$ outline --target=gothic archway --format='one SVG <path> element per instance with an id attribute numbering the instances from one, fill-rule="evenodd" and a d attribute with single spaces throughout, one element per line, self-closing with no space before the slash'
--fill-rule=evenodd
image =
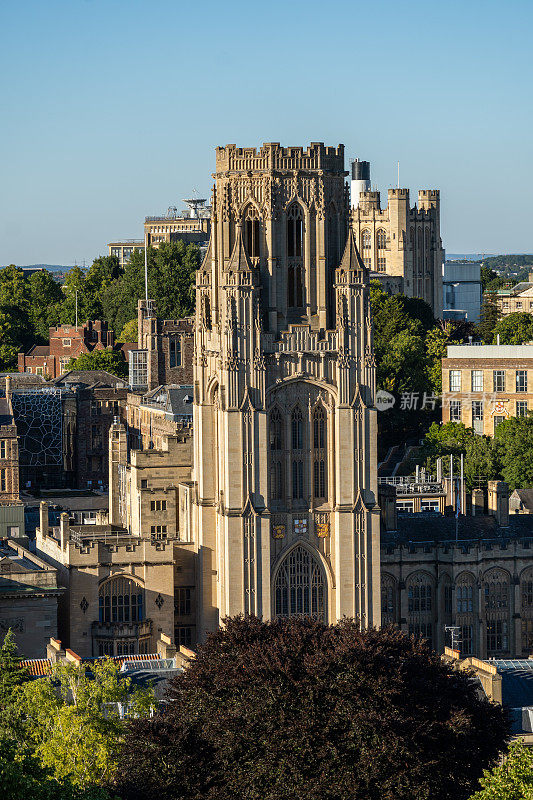
<path id="1" fill-rule="evenodd" d="M 274 615 L 278 617 L 301 616 L 308 616 L 325 623 L 327 622 L 327 582 L 320 564 L 307 548 L 300 545 L 290 551 L 279 566 L 274 583 Z"/>

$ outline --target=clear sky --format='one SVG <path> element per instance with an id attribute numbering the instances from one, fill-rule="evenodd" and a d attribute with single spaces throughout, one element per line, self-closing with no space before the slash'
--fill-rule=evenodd
<path id="1" fill-rule="evenodd" d="M 492 1 L 346 0 L 186 2 L 179 0 L 3 0 L 0 13 L 1 110 L 0 264 L 79 263 L 107 252 L 106 243 L 121 238 L 141 238 L 144 215 L 160 213 L 192 193 L 210 197 L 215 145 L 230 143 L 251 147 L 267 140 L 295 146 L 313 141 L 345 144 L 347 159 L 357 156 L 372 162 L 372 180 L 383 193 L 396 182 L 397 160 L 401 161 L 401 182 L 415 200 L 417 188 L 441 188 L 443 242 L 448 252 L 533 252 L 533 105 L 531 39 L 533 3 L 529 0 Z"/>

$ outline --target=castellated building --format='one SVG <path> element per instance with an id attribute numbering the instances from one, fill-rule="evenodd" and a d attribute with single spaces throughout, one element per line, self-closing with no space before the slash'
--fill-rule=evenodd
<path id="1" fill-rule="evenodd" d="M 379 624 L 379 511 L 377 506 L 375 377 L 367 271 L 358 253 L 353 233 L 348 234 L 349 208 L 343 145 L 336 148 L 313 142 L 307 150 L 270 143 L 256 148 L 217 147 L 211 238 L 206 257 L 197 277 L 194 379 L 194 449 L 192 482 L 180 488 L 180 518 L 191 530 L 180 530 L 180 536 L 193 541 L 198 553 L 198 624 L 200 633 L 217 627 L 226 615 L 251 612 L 265 619 L 303 613 L 333 624 L 344 616 L 356 618 L 362 627 Z"/>
<path id="2" fill-rule="evenodd" d="M 386 291 L 423 299 L 430 305 L 436 317 L 441 317 L 443 308 L 442 287 L 442 270 L 445 255 L 440 235 L 440 190 L 426 189 L 418 191 L 418 206 L 411 207 L 408 188 L 388 189 L 388 205 L 382 209 L 379 191 L 371 191 L 369 162 L 353 161 L 352 166 L 352 207 L 351 222 L 357 245 L 367 269 L 376 274 L 370 276 L 380 280 Z"/>

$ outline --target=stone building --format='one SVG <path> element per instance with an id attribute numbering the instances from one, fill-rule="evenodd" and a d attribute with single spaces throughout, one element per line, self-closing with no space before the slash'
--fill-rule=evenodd
<path id="1" fill-rule="evenodd" d="M 124 417 L 128 389 L 125 381 L 103 370 L 81 371 L 68 371 L 52 383 L 54 386 L 74 393 L 76 402 L 76 417 L 74 435 L 74 466 L 73 487 L 80 489 L 102 489 L 108 486 L 108 476 L 109 430 L 115 418 Z"/>
<path id="2" fill-rule="evenodd" d="M 65 587 L 64 601 L 60 604 L 58 626 L 59 638 L 83 658 L 104 655 L 123 655 L 153 652 L 161 633 L 173 638 L 174 632 L 174 567 L 173 542 L 130 534 L 127 530 L 119 526 L 106 523 L 93 525 L 71 525 L 68 514 L 62 513 L 59 528 L 49 528 L 46 502 L 41 504 L 41 520 L 36 532 L 36 548 L 38 555 L 57 568 L 59 586 Z"/>
<path id="3" fill-rule="evenodd" d="M 335 148 L 314 142 L 307 150 L 270 143 L 258 149 L 229 146 L 217 148 L 212 233 L 207 255 L 197 277 L 194 379 L 194 455 L 192 483 L 180 486 L 180 537 L 193 542 L 198 554 L 198 635 L 217 627 L 226 614 L 255 613 L 265 618 L 304 613 L 331 623 L 345 616 L 357 618 L 362 626 L 379 624 L 379 512 L 377 508 L 375 378 L 367 272 L 358 252 L 353 234 L 348 235 L 349 210 L 343 145 Z"/>
<path id="4" fill-rule="evenodd" d="M 190 385 L 192 381 L 193 350 L 194 346 L 192 317 L 178 320 L 162 320 L 158 318 L 155 301 L 140 300 L 138 304 L 138 349 L 129 351 L 129 382 L 131 387 L 136 390 L 154 389 L 159 386 L 172 384 L 177 385 Z"/>
<path id="5" fill-rule="evenodd" d="M 58 601 L 64 591 L 57 584 L 57 570 L 48 563 L 26 549 L 16 538 L 0 539 L 0 640 L 2 640 L 9 628 L 13 630 L 19 650 L 26 658 L 40 658 L 46 650 L 46 645 L 50 637 L 57 637 Z"/>
<path id="6" fill-rule="evenodd" d="M 137 393 L 128 393 L 125 411 L 129 445 L 130 449 L 148 450 L 161 449 L 164 436 L 172 436 L 177 433 L 188 432 L 192 435 L 192 411 L 193 389 L 192 385 L 186 386 L 169 385 L 159 387 L 142 395 Z"/>
<path id="7" fill-rule="evenodd" d="M 352 187 L 357 183 L 357 191 L 352 198 L 351 224 L 359 250 L 367 269 L 376 274 L 371 277 L 394 276 L 401 279 L 401 290 L 404 295 L 424 299 L 431 307 L 436 317 L 441 317 L 443 305 L 442 288 L 442 268 L 444 256 L 440 232 L 440 190 L 418 190 L 418 206 L 410 207 L 409 190 L 405 188 L 388 189 L 388 207 L 381 209 L 380 193 L 366 188 L 361 181 L 352 180 Z M 352 169 L 368 162 L 353 162 Z"/>
<path id="8" fill-rule="evenodd" d="M 502 317 L 514 313 L 533 313 L 533 272 L 530 272 L 527 281 L 523 281 L 511 287 L 502 288 L 486 293 L 486 297 L 489 296 L 494 300 Z"/>
<path id="9" fill-rule="evenodd" d="M 19 501 L 19 453 L 16 423 L 14 417 L 11 395 L 11 379 L 8 375 L 5 380 L 5 397 L 0 397 L 0 505 L 8 505 Z"/>
<path id="10" fill-rule="evenodd" d="M 495 481 L 488 484 L 488 515 L 483 513 L 458 519 L 430 513 L 389 516 L 381 536 L 381 602 L 382 624 L 395 623 L 408 633 L 423 637 L 440 653 L 451 641 L 451 627 L 455 627 L 454 643 L 464 656 L 471 655 L 481 658 L 519 658 L 533 654 L 533 524 L 527 515 L 509 515 L 509 492 L 506 484 Z"/>
<path id="11" fill-rule="evenodd" d="M 76 358 L 85 353 L 100 349 L 112 349 L 114 345 L 114 332 L 108 328 L 107 322 L 97 321 L 89 321 L 77 326 L 65 325 L 49 328 L 49 346 L 34 345 L 27 353 L 18 353 L 18 368 L 20 372 L 27 372 L 53 379 L 62 375 L 66 370 L 66 366 L 71 358 Z"/>
<path id="12" fill-rule="evenodd" d="M 479 434 L 492 435 L 499 422 L 513 416 L 525 416 L 533 407 L 533 345 L 452 345 L 447 347 L 447 357 L 442 360 L 442 421 L 462 422 Z"/>

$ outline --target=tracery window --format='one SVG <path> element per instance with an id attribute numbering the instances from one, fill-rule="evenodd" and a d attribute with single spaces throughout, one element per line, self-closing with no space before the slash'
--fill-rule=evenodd
<path id="1" fill-rule="evenodd" d="M 371 249 L 371 234 L 369 230 L 365 229 L 362 233 L 361 237 L 362 249 L 364 250 Z"/>
<path id="2" fill-rule="evenodd" d="M 378 250 L 387 248 L 386 247 L 386 241 L 387 237 L 386 235 L 386 231 L 380 228 L 377 232 L 377 248 Z"/>
<path id="3" fill-rule="evenodd" d="M 521 616 L 522 638 L 522 650 L 525 656 L 533 653 L 533 568 L 528 568 L 522 573 L 520 585 L 521 595 Z"/>
<path id="4" fill-rule="evenodd" d="M 489 655 L 509 653 L 510 604 L 510 585 L 508 572 L 498 569 L 493 569 L 488 571 L 484 577 L 483 586 L 486 620 L 487 654 Z"/>
<path id="5" fill-rule="evenodd" d="M 270 448 L 275 451 L 283 449 L 283 429 L 280 411 L 276 407 L 270 414 Z"/>
<path id="6" fill-rule="evenodd" d="M 287 249 L 288 261 L 287 284 L 287 302 L 289 308 L 299 308 L 303 307 L 303 220 L 302 209 L 297 203 L 293 203 L 290 207 L 287 213 Z"/>
<path id="7" fill-rule="evenodd" d="M 246 211 L 245 218 L 245 241 L 247 253 L 251 259 L 260 258 L 260 221 L 258 212 L 255 206 L 249 205 Z"/>
<path id="8" fill-rule="evenodd" d="M 381 607 L 382 625 L 391 624 L 396 622 L 396 582 L 393 577 L 382 573 L 381 582 Z"/>
<path id="9" fill-rule="evenodd" d="M 313 424 L 313 492 L 315 499 L 326 499 L 327 495 L 327 425 L 325 409 L 321 406 L 319 406 L 314 409 L 312 418 Z"/>
<path id="10" fill-rule="evenodd" d="M 427 575 L 423 573 L 416 573 L 409 577 L 407 586 L 408 596 L 408 626 L 409 634 L 426 640 L 431 648 L 433 641 L 433 583 L 431 578 Z"/>
<path id="11" fill-rule="evenodd" d="M 269 438 L 271 454 L 270 481 L 270 487 L 271 499 L 276 500 L 282 500 L 284 496 L 283 461 L 284 460 L 283 447 L 283 424 L 281 415 L 279 410 L 276 408 L 271 411 L 269 421 Z"/>
<path id="12" fill-rule="evenodd" d="M 326 584 L 320 564 L 305 547 L 298 546 L 290 552 L 282 563 L 277 573 L 274 589 L 275 607 L 275 615 L 279 617 L 300 616 L 308 616 L 326 623 Z"/>
<path id="13" fill-rule="evenodd" d="M 125 623 L 142 621 L 144 617 L 144 592 L 141 586 L 132 579 L 121 577 L 109 580 L 99 589 L 99 621 L 106 623 L 124 622 Z"/>
<path id="14" fill-rule="evenodd" d="M 291 441 L 293 450 L 302 450 L 303 446 L 303 417 L 301 408 L 297 407 L 293 409 L 291 416 Z"/>

